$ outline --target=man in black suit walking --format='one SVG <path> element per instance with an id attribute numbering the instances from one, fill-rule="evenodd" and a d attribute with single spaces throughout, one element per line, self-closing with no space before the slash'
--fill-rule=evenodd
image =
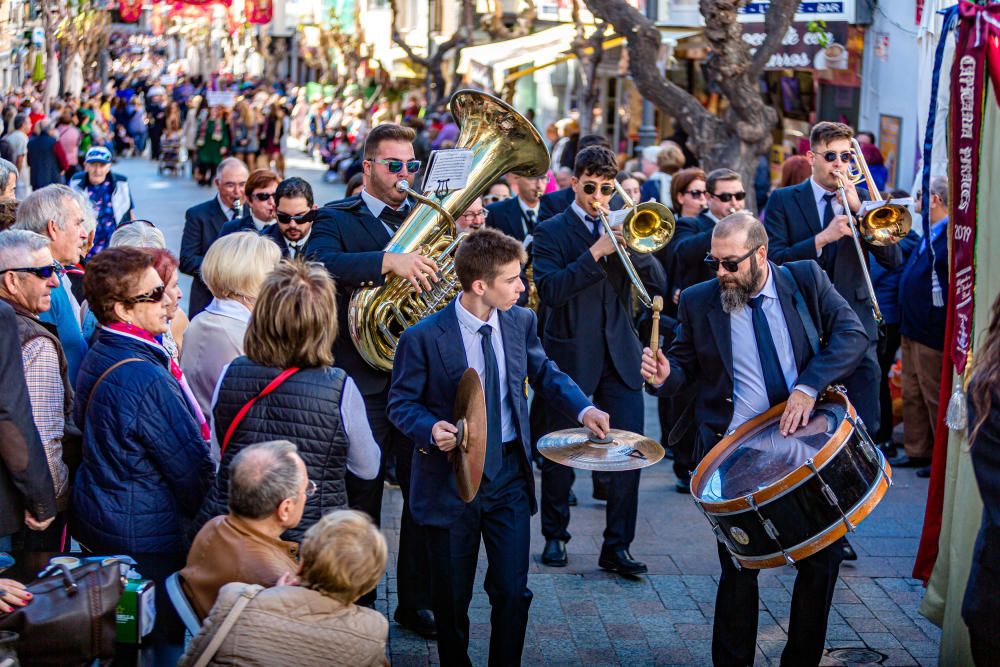
<path id="1" fill-rule="evenodd" d="M 204 309 L 213 298 L 211 293 L 200 277 L 200 268 L 206 252 L 213 242 L 220 236 L 223 225 L 228 221 L 243 217 L 242 205 L 248 173 L 244 163 L 236 158 L 227 158 L 220 163 L 215 178 L 217 195 L 211 199 L 188 209 L 185 214 L 185 223 L 182 236 L 179 260 L 180 271 L 193 277 L 188 314 L 191 319 Z"/>
<path id="2" fill-rule="evenodd" d="M 526 248 L 531 244 L 529 240 L 539 219 L 540 200 L 546 184 L 546 176 L 526 177 L 512 174 L 508 177 L 515 185 L 519 195 L 488 205 L 489 214 L 486 224 L 522 242 Z"/>
<path id="3" fill-rule="evenodd" d="M 312 260 L 314 256 L 308 245 L 318 208 L 314 201 L 311 185 L 300 177 L 291 177 L 283 181 L 278 185 L 274 195 L 277 222 L 264 229 L 261 234 L 272 239 L 281 249 L 283 258 Z"/>
<path id="4" fill-rule="evenodd" d="M 573 183 L 575 199 L 570 208 L 536 227 L 533 247 L 534 275 L 541 307 L 547 309 L 542 340 L 548 355 L 592 398 L 597 406 L 611 414 L 611 427 L 641 433 L 643 429 L 642 379 L 638 372 L 642 348 L 631 318 L 631 283 L 608 235 L 596 214 L 596 207 L 606 211 L 613 194 L 617 166 L 613 152 L 603 146 L 591 146 L 578 152 Z M 633 559 L 628 550 L 635 534 L 639 470 L 623 472 L 599 473 L 597 481 L 608 489 L 606 526 L 599 566 L 628 576 L 646 572 L 646 565 Z M 565 544 L 569 539 L 569 494 L 574 478 L 573 469 L 543 459 L 542 467 L 542 528 L 546 543 L 542 558 L 545 565 L 561 566 L 568 564 Z M 665 294 L 665 275 L 658 261 L 651 254 L 632 255 L 633 264 L 650 294 Z M 538 430 L 540 434 L 575 426 L 575 416 L 547 410 L 547 428 Z M 624 244 L 619 227 L 614 234 Z"/>
<path id="5" fill-rule="evenodd" d="M 768 238 L 763 225 L 748 213 L 737 213 L 718 222 L 713 231 L 710 262 L 718 277 L 685 290 L 680 297 L 678 333 L 666 356 L 659 350 L 655 361 L 648 347 L 643 352 L 642 373 L 663 395 L 676 395 L 697 381 L 694 414 L 698 429 L 698 455 L 703 457 L 724 435 L 775 405 L 788 401 L 779 425 L 783 434 L 790 434 L 807 423 L 819 392 L 853 372 L 865 349 L 865 332 L 855 314 L 814 261 L 793 262 L 782 269 L 767 261 Z M 822 657 L 828 614 L 843 552 L 840 541 L 799 562 L 792 600 L 787 644 L 780 662 L 784 665 L 818 665 Z M 725 547 L 720 542 L 718 550 L 722 572 L 717 593 L 713 633 L 713 663 L 718 666 L 753 665 L 756 642 L 758 594 L 757 570 L 737 569 Z"/>
<path id="6" fill-rule="evenodd" d="M 574 187 L 570 186 L 542 195 L 539 200 L 537 221 L 541 222 L 568 209 L 575 199 Z M 588 134 L 580 137 L 577 147 L 577 152 L 591 146 L 601 146 L 610 149 L 610 142 L 604 135 L 596 134 Z M 619 206 L 611 206 L 612 210 Z"/>
<path id="7" fill-rule="evenodd" d="M 339 335 L 334 347 L 335 363 L 352 377 L 363 395 L 370 425 L 383 454 L 383 469 L 375 480 L 363 480 L 347 473 L 347 489 L 350 506 L 368 513 L 378 525 L 381 513 L 385 456 L 396 452 L 397 476 L 405 499 L 409 494 L 411 442 L 388 420 L 386 407 L 391 374 L 368 364 L 355 347 L 349 334 L 348 317 L 350 299 L 357 289 L 382 286 L 391 273 L 409 281 L 415 290 L 430 290 L 432 283 L 437 281 L 437 265 L 433 260 L 418 253 L 385 253 L 384 248 L 409 214 L 411 206 L 405 194 L 396 189 L 397 181 L 404 180 L 411 185 L 421 163 L 413 158 L 413 129 L 392 124 L 381 124 L 372 129 L 365 142 L 363 154 L 363 189 L 359 195 L 331 203 L 319 209 L 310 235 L 309 248 L 311 255 L 323 263 L 337 284 Z M 408 504 L 404 499 L 397 570 L 399 605 L 394 615 L 396 621 L 426 636 L 433 636 L 435 632 L 431 597 L 426 573 L 429 569 L 427 546 L 422 531 L 413 520 Z M 374 601 L 372 596 L 361 601 Z"/>
<path id="8" fill-rule="evenodd" d="M 838 175 L 845 175 L 851 158 L 852 129 L 844 124 L 823 121 L 814 126 L 810 136 L 811 149 L 807 154 L 812 164 L 812 177 L 801 184 L 775 190 L 769 199 L 764 223 L 770 240 L 769 258 L 779 264 L 794 260 L 811 259 L 818 261 L 839 293 L 854 310 L 864 327 L 868 337 L 864 357 L 854 372 L 844 382 L 849 396 L 869 431 L 877 432 L 880 419 L 880 372 L 877 357 L 878 329 L 863 274 L 864 269 L 853 246 L 852 233 L 838 191 Z M 897 245 L 876 246 L 861 242 L 866 255 L 870 252 L 881 265 L 891 269 L 902 264 L 902 253 Z M 856 215 L 861 205 L 861 194 L 848 182 L 845 189 L 850 210 Z"/>

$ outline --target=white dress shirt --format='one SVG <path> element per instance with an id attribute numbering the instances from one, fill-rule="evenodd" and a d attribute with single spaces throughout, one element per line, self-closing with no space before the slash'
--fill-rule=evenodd
<path id="1" fill-rule="evenodd" d="M 730 315 L 733 365 L 733 394 L 734 414 L 728 430 L 733 430 L 745 422 L 768 410 L 771 406 L 767 395 L 762 366 L 753 327 L 751 306 L 746 305 Z M 788 328 L 774 282 L 773 266 L 768 264 L 768 277 L 760 294 L 764 296 L 763 309 L 779 359 L 786 388 L 800 390 L 813 397 L 817 391 L 804 385 L 796 385 L 798 371 Z"/>
<path id="2" fill-rule="evenodd" d="M 520 197 L 516 197 L 522 214 L 521 217 L 521 221 L 525 235 L 524 246 L 527 248 L 530 243 L 533 236 L 527 225 L 528 214 L 529 210 L 533 215 L 533 224 L 538 225 L 538 214 L 540 205 L 537 201 L 534 207 L 528 206 Z"/>
<path id="3" fill-rule="evenodd" d="M 295 259 L 299 257 L 302 251 L 304 251 L 309 238 L 311 234 L 311 227 L 310 231 L 301 239 L 294 244 L 298 246 L 298 250 L 294 252 L 291 247 L 292 243 L 289 239 L 283 236 L 283 239 L 289 251 L 290 257 L 291 259 Z"/>
<path id="4" fill-rule="evenodd" d="M 486 390 L 485 359 L 482 347 L 482 337 L 478 330 L 485 324 L 492 326 L 491 341 L 498 364 L 501 411 L 501 442 L 509 442 L 518 438 L 514 423 L 512 405 L 509 399 L 509 391 L 503 342 L 497 310 L 493 309 L 485 322 L 468 311 L 460 302 L 461 294 L 455 301 L 456 313 L 469 367 L 475 369 Z"/>
<path id="5" fill-rule="evenodd" d="M 590 234 L 593 234 L 594 226 L 598 227 L 598 235 L 600 236 L 604 235 L 605 231 L 603 225 L 600 220 L 596 215 L 592 216 L 584 211 L 580 205 L 574 200 L 571 205 L 571 209 L 577 214 L 584 226 Z M 585 219 L 589 216 L 597 221 L 594 224 Z"/>
<path id="6" fill-rule="evenodd" d="M 227 221 L 235 218 L 233 217 L 241 217 L 243 211 L 237 211 L 237 209 L 229 207 L 222 200 L 221 196 L 217 195 L 216 199 L 219 205 L 226 217 Z"/>
<path id="7" fill-rule="evenodd" d="M 835 194 L 830 202 L 833 207 L 834 216 L 841 215 L 845 212 L 843 207 L 836 196 L 836 190 L 832 193 L 818 184 L 812 176 L 809 180 L 816 203 L 819 221 L 822 228 L 826 206 L 826 201 L 823 197 L 828 194 Z M 820 257 L 825 247 L 817 252 L 817 257 Z"/>
<path id="8" fill-rule="evenodd" d="M 367 206 L 369 210 L 375 218 L 380 220 L 380 217 L 384 209 L 389 206 L 388 204 L 370 194 L 364 189 L 362 189 L 360 195 L 362 199 Z M 392 229 L 388 224 L 382 222 L 384 227 L 390 236 L 394 235 L 396 230 Z M 408 206 L 408 202 L 404 202 L 401 206 L 394 210 L 401 211 Z"/>
<path id="9" fill-rule="evenodd" d="M 251 214 L 251 218 L 254 225 L 259 234 L 261 231 L 272 223 L 265 222 L 258 219 Z"/>

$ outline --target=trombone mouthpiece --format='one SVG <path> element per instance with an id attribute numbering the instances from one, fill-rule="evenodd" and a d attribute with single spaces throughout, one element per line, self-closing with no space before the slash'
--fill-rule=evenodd
<path id="1" fill-rule="evenodd" d="M 401 192 L 405 192 L 409 189 L 407 184 L 404 179 L 400 179 L 396 181 L 395 188 Z"/>

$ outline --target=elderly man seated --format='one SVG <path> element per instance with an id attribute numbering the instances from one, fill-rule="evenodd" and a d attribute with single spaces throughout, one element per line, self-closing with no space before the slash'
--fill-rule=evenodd
<path id="1" fill-rule="evenodd" d="M 180 573 L 185 591 L 199 617 L 204 620 L 214 604 L 220 588 L 226 584 L 236 582 L 273 586 L 286 581 L 298 570 L 298 543 L 280 540 L 281 533 L 300 522 L 307 495 L 315 490 L 315 484 L 309 481 L 305 466 L 293 443 L 286 441 L 275 441 L 249 446 L 232 460 L 229 475 L 229 514 L 215 517 L 206 523 L 198 533 L 189 552 L 186 566 Z"/>

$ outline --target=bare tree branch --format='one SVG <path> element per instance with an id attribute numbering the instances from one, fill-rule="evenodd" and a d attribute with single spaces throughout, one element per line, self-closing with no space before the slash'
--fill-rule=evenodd
<path id="1" fill-rule="evenodd" d="M 765 17 L 765 41 L 754 54 L 750 74 L 758 77 L 763 71 L 769 59 L 780 48 L 783 39 L 793 21 L 795 12 L 799 4 L 799 0 L 772 0 Z"/>

